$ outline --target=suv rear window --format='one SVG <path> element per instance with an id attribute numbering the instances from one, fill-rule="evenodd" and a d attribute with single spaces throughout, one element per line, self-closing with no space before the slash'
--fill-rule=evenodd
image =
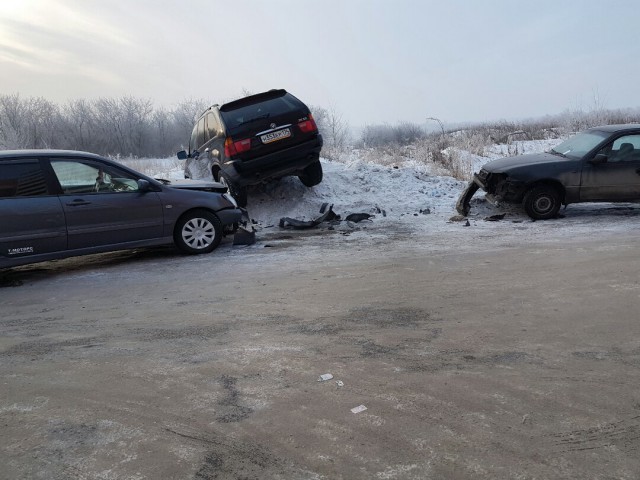
<path id="1" fill-rule="evenodd" d="M 8 161 L 0 162 L 0 197 L 33 196 L 48 195 L 45 177 L 38 160 L 26 161 L 22 160 L 20 161 Z"/>
<path id="2" fill-rule="evenodd" d="M 306 110 L 305 105 L 299 100 L 289 93 L 277 91 L 272 98 L 256 97 L 252 104 L 250 99 L 243 99 L 224 105 L 220 108 L 221 115 L 228 129 L 232 130 L 242 125 L 258 120 L 278 116 L 293 111 Z"/>

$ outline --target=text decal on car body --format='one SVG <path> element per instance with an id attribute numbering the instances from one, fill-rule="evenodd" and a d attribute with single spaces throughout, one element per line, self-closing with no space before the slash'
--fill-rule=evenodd
<path id="1" fill-rule="evenodd" d="M 288 128 L 263 135 L 260 137 L 263 144 L 265 144 L 280 140 L 291 136 L 291 130 Z"/>
<path id="2" fill-rule="evenodd" d="M 21 248 L 16 248 L 8 249 L 8 255 L 17 255 L 29 253 L 34 253 L 34 248 L 32 247 L 19 247 Z"/>

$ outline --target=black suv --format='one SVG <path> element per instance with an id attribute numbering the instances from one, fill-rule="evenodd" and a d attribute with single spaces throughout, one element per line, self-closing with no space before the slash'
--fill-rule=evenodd
<path id="1" fill-rule="evenodd" d="M 323 174 L 319 158 L 323 141 L 309 108 L 296 97 L 281 88 L 249 96 L 219 106 L 214 104 L 199 119 L 192 132 L 188 152 L 182 151 L 177 153 L 178 159 L 185 159 L 185 178 L 214 180 L 226 185 L 240 206 L 247 206 L 247 185 L 255 185 L 290 175 L 298 176 L 304 185 L 310 187 L 321 183 Z"/>
<path id="2" fill-rule="evenodd" d="M 547 152 L 500 159 L 485 164 L 460 197 L 456 206 L 459 213 L 467 215 L 470 209 L 470 199 L 480 187 L 499 202 L 522 203 L 527 214 L 533 219 L 542 220 L 556 217 L 561 206 L 581 202 L 615 202 L 640 201 L 640 124 L 597 126 L 570 138 Z"/>

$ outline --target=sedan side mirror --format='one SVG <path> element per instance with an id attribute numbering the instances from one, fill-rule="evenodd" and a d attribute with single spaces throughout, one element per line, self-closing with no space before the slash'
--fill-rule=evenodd
<path id="1" fill-rule="evenodd" d="M 608 155 L 601 153 L 599 153 L 595 155 L 595 157 L 588 161 L 590 162 L 590 163 L 595 165 L 605 163 L 608 161 Z"/>
<path id="2" fill-rule="evenodd" d="M 182 151 L 177 152 L 177 158 L 180 160 L 184 160 L 188 158 L 187 152 L 184 150 L 180 150 Z"/>

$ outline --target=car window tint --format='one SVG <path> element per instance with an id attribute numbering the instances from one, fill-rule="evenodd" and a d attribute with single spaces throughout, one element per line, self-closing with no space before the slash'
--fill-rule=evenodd
<path id="1" fill-rule="evenodd" d="M 102 164 L 98 162 L 74 160 L 52 160 L 51 165 L 55 173 L 64 193 L 70 194 L 134 192 L 138 190 L 137 178 L 133 177 L 128 173 L 109 165 Z"/>
<path id="2" fill-rule="evenodd" d="M 33 196 L 39 196 L 48 194 L 45 176 L 38 160 L 32 160 L 6 161 L 0 162 L 0 197 Z"/>

